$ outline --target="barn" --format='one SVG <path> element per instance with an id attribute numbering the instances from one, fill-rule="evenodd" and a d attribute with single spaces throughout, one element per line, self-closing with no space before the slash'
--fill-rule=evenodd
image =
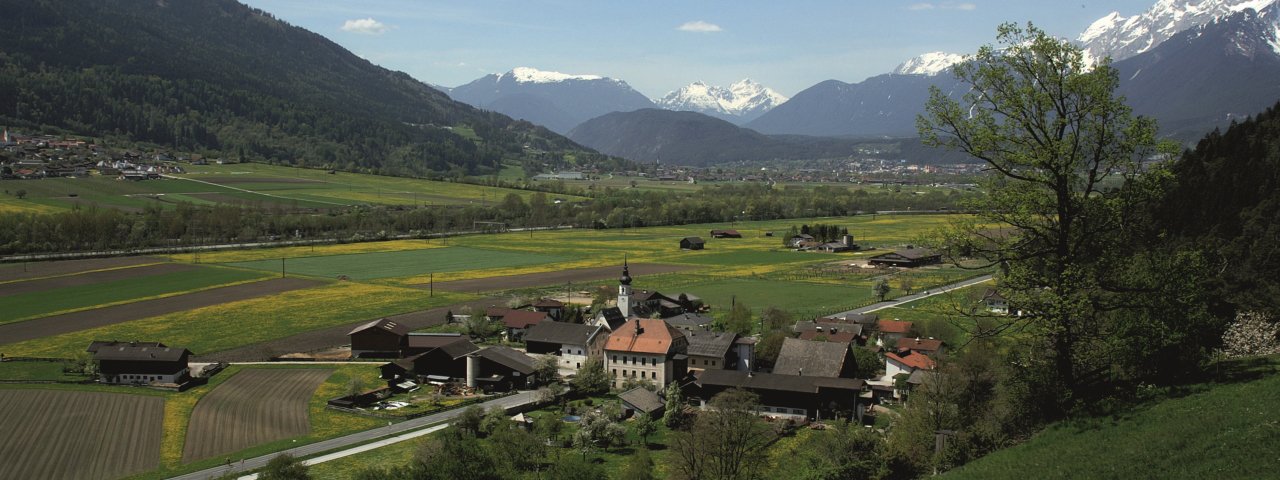
<path id="1" fill-rule="evenodd" d="M 185 348 L 169 347 L 157 343 L 145 344 L 140 343 L 128 344 L 116 344 L 92 346 L 94 360 L 98 362 L 101 383 L 122 384 L 174 384 L 184 382 L 189 376 L 188 362 L 191 352 Z"/>
<path id="2" fill-rule="evenodd" d="M 869 264 L 875 266 L 887 266 L 907 268 L 911 268 L 941 263 L 941 255 L 928 249 L 909 246 L 907 248 L 896 250 L 892 252 L 874 256 L 868 259 Z"/>
<path id="3" fill-rule="evenodd" d="M 685 237 L 680 240 L 680 248 L 683 250 L 703 250 L 706 242 L 700 237 L 692 236 L 694 237 Z"/>
<path id="4" fill-rule="evenodd" d="M 406 347 L 408 333 L 410 329 L 406 326 L 395 321 L 384 318 L 364 324 L 349 332 L 352 358 L 394 358 L 400 356 L 401 351 Z"/>

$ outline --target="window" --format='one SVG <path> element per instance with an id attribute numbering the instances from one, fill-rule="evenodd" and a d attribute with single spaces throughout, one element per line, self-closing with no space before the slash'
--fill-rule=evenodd
<path id="1" fill-rule="evenodd" d="M 792 409 L 793 413 L 797 415 L 803 415 L 805 414 L 805 410 L 801 409 Z"/>
<path id="2" fill-rule="evenodd" d="M 578 349 L 577 352 L 578 355 L 582 355 L 582 350 L 580 349 Z"/>
<path id="3" fill-rule="evenodd" d="M 581 367 L 581 363 L 577 363 L 575 368 L 580 369 Z"/>
<path id="4" fill-rule="evenodd" d="M 711 366 L 716 366 L 716 361 L 712 360 L 710 363 Z"/>
<path id="5" fill-rule="evenodd" d="M 612 370 L 612 375 L 613 377 L 617 377 L 618 376 L 618 372 L 616 368 Z"/>

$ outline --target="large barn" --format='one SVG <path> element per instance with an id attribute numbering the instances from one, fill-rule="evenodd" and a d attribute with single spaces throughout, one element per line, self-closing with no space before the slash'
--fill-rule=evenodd
<path id="1" fill-rule="evenodd" d="M 98 362 L 101 383 L 124 384 L 174 384 L 184 382 L 189 376 L 188 362 L 191 352 L 185 348 L 169 347 L 159 343 L 94 342 L 90 347 L 94 360 Z"/>
<path id="2" fill-rule="evenodd" d="M 886 266 L 906 268 L 911 268 L 941 263 L 941 255 L 928 249 L 909 246 L 906 248 L 868 258 L 868 264 L 875 266 Z"/>

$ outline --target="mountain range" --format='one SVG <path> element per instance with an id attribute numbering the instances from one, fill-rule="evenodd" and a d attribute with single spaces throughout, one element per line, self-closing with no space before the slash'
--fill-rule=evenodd
<path id="1" fill-rule="evenodd" d="M 698 81 L 671 92 L 655 103 L 666 110 L 696 112 L 738 124 L 749 122 L 787 101 L 786 97 L 769 88 L 754 82 L 749 79 L 745 79 L 725 87 L 714 86 Z"/>

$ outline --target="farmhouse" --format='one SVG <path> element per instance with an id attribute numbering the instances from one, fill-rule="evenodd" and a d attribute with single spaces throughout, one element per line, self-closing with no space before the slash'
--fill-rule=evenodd
<path id="1" fill-rule="evenodd" d="M 652 418 L 660 417 L 664 412 L 665 408 L 663 400 L 655 393 L 643 387 L 637 387 L 617 395 L 622 404 L 625 414 L 636 414 L 643 413 L 648 415 Z"/>
<path id="2" fill-rule="evenodd" d="M 387 379 L 407 378 L 414 379 L 423 376 L 432 376 L 452 378 L 463 378 L 466 373 L 466 355 L 480 349 L 468 340 L 464 340 L 451 342 L 425 352 L 408 357 L 395 360 L 380 367 L 382 378 Z"/>
<path id="3" fill-rule="evenodd" d="M 877 342 L 880 346 L 886 347 L 896 345 L 897 340 L 907 336 L 913 331 L 913 323 L 908 321 L 884 320 L 878 320 L 876 324 L 879 335 Z"/>
<path id="4" fill-rule="evenodd" d="M 775 374 L 837 378 L 854 378 L 857 367 L 849 343 L 839 342 L 821 342 L 787 338 L 783 343 L 773 370 Z"/>
<path id="5" fill-rule="evenodd" d="M 745 370 L 752 360 L 754 344 L 746 342 L 739 343 L 740 335 L 730 332 L 688 331 L 685 333 L 688 343 L 687 349 L 688 363 L 687 369 L 691 372 L 709 369 L 730 369 Z"/>
<path id="6" fill-rule="evenodd" d="M 683 375 L 687 366 L 687 339 L 684 333 L 657 319 L 632 319 L 611 334 L 608 339 L 605 348 L 606 369 L 613 378 L 614 387 L 620 387 L 627 378 L 639 378 L 648 380 L 660 387 Z"/>
<path id="7" fill-rule="evenodd" d="M 559 368 L 577 371 L 588 358 L 600 358 L 603 354 L 603 346 L 609 334 L 602 327 L 578 324 L 548 321 L 539 323 L 530 328 L 524 335 L 528 353 L 533 354 L 549 354 L 559 356 Z"/>
<path id="8" fill-rule="evenodd" d="M 504 325 L 506 338 L 510 341 L 519 341 L 530 327 L 544 321 L 552 321 L 548 313 L 522 310 L 509 310 L 500 318 Z"/>
<path id="9" fill-rule="evenodd" d="M 625 323 L 627 319 L 619 307 L 608 307 L 600 310 L 588 323 L 589 325 L 598 326 L 610 332 L 611 332 Z"/>
<path id="10" fill-rule="evenodd" d="M 188 362 L 191 352 L 184 348 L 168 347 L 158 343 L 120 344 L 116 342 L 94 342 L 90 347 L 93 352 L 93 359 L 98 362 L 101 383 L 120 384 L 147 384 L 158 383 L 167 384 L 182 383 L 189 375 Z"/>
<path id="11" fill-rule="evenodd" d="M 988 288 L 984 293 L 981 301 L 989 312 L 1000 315 L 1011 315 L 1022 316 L 1022 311 L 1011 307 L 1009 301 L 999 293 L 996 289 Z"/>
<path id="12" fill-rule="evenodd" d="M 394 358 L 400 356 L 401 352 L 406 346 L 407 336 L 410 330 L 406 325 L 384 318 L 361 325 L 348 333 L 351 343 L 352 358 Z"/>
<path id="13" fill-rule="evenodd" d="M 545 313 L 552 319 L 558 321 L 562 320 L 565 306 L 565 303 L 552 299 L 544 298 L 540 299 L 532 305 L 535 311 Z"/>
<path id="14" fill-rule="evenodd" d="M 692 331 L 696 330 L 703 331 L 708 330 L 714 319 L 710 317 L 694 313 L 683 313 L 663 318 L 663 320 L 672 326 L 685 331 Z"/>
<path id="15" fill-rule="evenodd" d="M 805 322 L 797 322 L 793 329 L 799 339 L 803 340 L 840 342 L 854 344 L 865 344 L 865 339 L 862 335 L 863 326 L 859 324 L 804 321 Z"/>
<path id="16" fill-rule="evenodd" d="M 797 419 L 861 418 L 862 410 L 858 400 L 865 382 L 855 379 L 745 372 L 730 370 L 706 370 L 699 374 L 687 393 L 689 398 L 697 400 L 704 409 L 712 397 L 726 390 L 738 388 L 757 394 L 760 398 L 760 410 L 762 415 Z"/>
<path id="17" fill-rule="evenodd" d="M 875 266 L 909 268 L 941 263 L 941 255 L 931 250 L 912 246 L 906 246 L 908 248 L 896 250 L 892 252 L 874 256 L 868 259 L 869 264 Z"/>
<path id="18" fill-rule="evenodd" d="M 925 355 L 913 352 L 909 352 L 903 355 L 892 353 L 885 353 L 886 369 L 886 374 L 883 378 L 892 379 L 901 374 L 910 374 L 918 369 L 931 370 L 935 367 L 936 363 L 932 359 Z"/>
<path id="19" fill-rule="evenodd" d="M 534 372 L 534 360 L 527 355 L 511 348 L 502 346 L 492 346 L 471 353 L 466 356 L 466 383 L 468 387 L 478 387 L 488 391 L 506 391 L 513 388 L 520 389 L 531 385 L 529 378 Z"/>
<path id="20" fill-rule="evenodd" d="M 738 231 L 730 229 L 725 230 L 711 230 L 709 235 L 713 238 L 742 238 L 742 235 Z"/>
<path id="21" fill-rule="evenodd" d="M 699 237 L 694 236 L 692 237 L 686 237 L 681 239 L 679 243 L 681 250 L 703 250 L 705 246 L 705 241 Z"/>
<path id="22" fill-rule="evenodd" d="M 901 338 L 897 340 L 896 347 L 899 353 L 908 352 L 913 352 L 918 353 L 932 357 L 942 352 L 943 348 L 943 342 L 932 338 L 922 339 L 918 337 L 912 338 Z"/>
<path id="23" fill-rule="evenodd" d="M 787 239 L 786 246 L 793 248 L 799 248 L 803 244 L 809 242 L 814 242 L 815 238 L 811 235 L 807 234 L 798 234 L 792 236 Z"/>

